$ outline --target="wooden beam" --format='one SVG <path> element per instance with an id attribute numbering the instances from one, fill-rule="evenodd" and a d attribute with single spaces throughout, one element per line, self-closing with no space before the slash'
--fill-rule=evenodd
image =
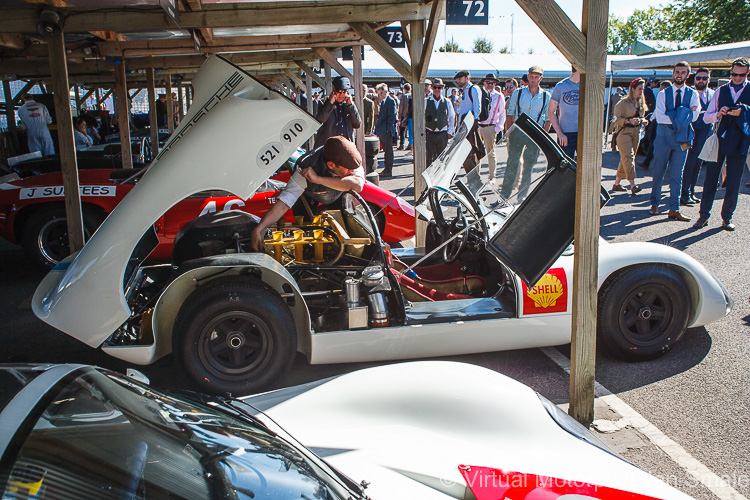
<path id="1" fill-rule="evenodd" d="M 331 66 L 326 61 L 324 64 L 325 85 L 324 87 L 326 96 L 330 95 L 332 91 L 332 79 Z"/>
<path id="2" fill-rule="evenodd" d="M 312 88 L 312 78 L 311 73 L 306 71 L 305 74 L 305 89 L 307 100 L 307 106 L 306 106 L 308 114 L 314 116 Z M 312 151 L 314 144 L 314 135 L 308 139 L 307 144 L 307 150 Z"/>
<path id="3" fill-rule="evenodd" d="M 412 86 L 412 95 L 413 125 L 412 129 L 414 134 L 413 147 L 414 169 L 414 198 L 416 201 L 427 186 L 421 174 L 427 168 L 426 161 L 426 125 L 423 81 L 420 78 L 420 60 L 423 50 L 423 45 L 425 25 L 425 21 L 411 21 L 410 26 L 411 64 L 412 74 L 410 79 Z M 415 238 L 417 247 L 424 247 L 427 227 L 426 221 L 415 218 Z"/>
<path id="4" fill-rule="evenodd" d="M 430 59 L 433 50 L 441 14 L 445 6 L 445 0 L 433 0 L 431 12 L 420 59 L 419 76 L 419 80 L 423 82 L 426 78 Z"/>
<path id="5" fill-rule="evenodd" d="M 0 47 L 17 50 L 21 50 L 27 47 L 31 42 L 24 36 L 19 34 L 11 33 L 0 33 Z"/>
<path id="6" fill-rule="evenodd" d="M 291 69 L 285 68 L 283 71 L 284 74 L 290 78 L 299 89 L 304 89 L 305 85 L 301 78 L 290 70 Z"/>
<path id="7" fill-rule="evenodd" d="M 113 92 L 113 89 L 109 89 L 107 92 L 97 99 L 97 105 L 101 105 Z"/>
<path id="8" fill-rule="evenodd" d="M 155 102 L 156 98 L 154 74 L 154 69 L 149 67 L 146 71 L 148 95 L 149 110 L 150 132 L 152 147 L 152 160 L 155 158 L 159 151 L 158 129 L 159 129 Z"/>
<path id="9" fill-rule="evenodd" d="M 74 84 L 74 89 L 76 108 L 76 112 L 80 111 L 80 107 L 81 102 L 80 95 L 80 88 L 78 84 Z"/>
<path id="10" fill-rule="evenodd" d="M 19 144 L 18 141 L 17 120 L 15 112 L 15 106 L 10 86 L 10 81 L 7 80 L 3 80 L 3 90 L 5 98 L 5 111 L 8 128 L 11 138 L 14 154 L 15 155 L 17 153 Z"/>
<path id="11" fill-rule="evenodd" d="M 370 25 L 366 23 L 350 23 L 350 26 L 380 55 L 405 79 L 411 80 L 413 76 L 410 64 L 408 63 L 390 47 L 386 41 L 378 35 Z M 422 40 L 419 40 L 421 48 Z"/>
<path id="12" fill-rule="evenodd" d="M 581 74 L 585 72 L 586 54 L 586 41 L 584 36 L 560 7 L 555 0 L 516 0 L 518 4 L 563 55 L 567 59 L 580 70 Z"/>
<path id="13" fill-rule="evenodd" d="M 425 19 L 429 16 L 430 5 L 418 0 L 395 1 L 391 0 L 350 0 L 344 4 L 338 0 L 321 0 L 313 3 L 300 1 L 254 2 L 204 5 L 201 11 L 180 13 L 180 29 L 217 28 L 329 24 L 333 22 L 369 22 L 374 19 L 380 22 Z M 175 26 L 167 14 L 159 9 L 130 7 L 121 10 L 113 9 L 102 10 L 79 8 L 65 8 L 66 22 L 65 29 L 69 32 L 84 32 L 99 30 L 122 32 L 135 31 L 172 30 Z M 36 33 L 38 16 L 34 9 L 19 8 L 15 9 L 3 9 L 3 15 L 0 21 L 0 32 L 19 33 Z"/>
<path id="14" fill-rule="evenodd" d="M 174 105 L 172 97 L 172 88 L 171 75 L 167 75 L 167 77 L 165 80 L 166 104 L 167 110 L 167 128 L 170 135 L 174 130 L 174 124 L 173 115 Z"/>
<path id="15" fill-rule="evenodd" d="M 116 42 L 120 42 L 126 39 L 119 33 L 112 31 L 98 31 L 94 30 L 89 32 L 105 41 Z"/>
<path id="16" fill-rule="evenodd" d="M 22 89 L 12 98 L 12 102 L 14 105 L 21 101 L 23 97 L 37 82 L 33 80 L 26 83 Z"/>
<path id="17" fill-rule="evenodd" d="M 350 80 L 353 79 L 352 74 L 338 62 L 338 60 L 325 48 L 314 48 L 313 51 L 329 65 L 333 69 L 341 76 L 349 78 Z"/>
<path id="18" fill-rule="evenodd" d="M 48 38 L 49 57 L 53 78 L 54 98 L 58 141 L 65 201 L 69 246 L 71 252 L 79 251 L 84 246 L 84 237 L 76 153 L 69 94 L 70 89 L 67 74 L 65 47 L 63 33 Z"/>
<path id="19" fill-rule="evenodd" d="M 365 147 L 364 132 L 365 128 L 364 123 L 365 116 L 363 99 L 364 95 L 362 91 L 362 56 L 360 47 L 353 47 L 353 78 L 352 83 L 355 90 L 355 104 L 360 116 L 360 128 L 354 131 L 356 135 L 355 140 L 356 146 L 360 153 L 362 160 L 365 161 Z"/>
<path id="20" fill-rule="evenodd" d="M 572 282 L 573 291 L 570 398 L 569 414 L 588 428 L 594 418 L 595 355 L 596 351 L 597 288 L 600 215 L 600 199 L 602 152 L 602 116 L 604 112 L 604 104 L 607 28 L 609 0 L 583 0 L 582 30 L 586 41 L 585 73 L 581 68 L 578 150 L 578 168 L 576 174 L 575 240 L 576 244 Z"/>
<path id="21" fill-rule="evenodd" d="M 129 96 L 131 100 L 143 90 L 143 88 L 141 87 L 137 87 L 139 88 L 133 89 L 133 94 L 129 93 Z"/>
<path id="22" fill-rule="evenodd" d="M 91 97 L 92 94 L 94 94 L 96 89 L 91 89 L 85 94 L 81 97 L 81 102 L 84 103 L 87 99 Z"/>
<path id="23" fill-rule="evenodd" d="M 127 87 L 125 62 L 121 61 L 115 64 L 115 75 L 116 79 L 115 98 L 117 109 L 118 126 L 120 134 L 122 163 L 122 168 L 132 168 L 132 155 L 130 129 L 130 105 Z"/>
<path id="24" fill-rule="evenodd" d="M 411 48 L 409 28 L 409 22 L 405 21 L 401 21 L 402 35 L 403 36 L 409 57 L 411 58 Z"/>
<path id="25" fill-rule="evenodd" d="M 301 69 L 305 72 L 305 74 L 310 76 L 312 80 L 316 82 L 321 89 L 325 89 L 325 83 L 322 78 L 316 74 L 312 68 L 302 61 L 295 60 L 295 64 Z"/>
<path id="26" fill-rule="evenodd" d="M 184 87 L 182 81 L 178 81 L 178 113 L 180 122 L 184 116 L 184 96 L 183 98 Z"/>

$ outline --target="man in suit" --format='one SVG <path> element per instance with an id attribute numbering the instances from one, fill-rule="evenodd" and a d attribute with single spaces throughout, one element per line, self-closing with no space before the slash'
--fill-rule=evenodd
<path id="1" fill-rule="evenodd" d="M 384 167 L 380 175 L 383 177 L 388 177 L 392 176 L 392 172 L 394 160 L 393 143 L 393 138 L 396 132 L 397 112 L 397 105 L 395 99 L 388 95 L 388 86 L 384 83 L 376 85 L 376 92 L 381 102 L 375 129 L 375 133 L 379 137 L 384 154 Z"/>
<path id="2" fill-rule="evenodd" d="M 716 91 L 704 115 L 704 121 L 711 124 L 720 121 L 717 134 L 719 138 L 719 154 L 716 162 L 707 162 L 703 193 L 700 205 L 700 217 L 692 227 L 697 229 L 707 226 L 714 199 L 720 180 L 722 166 L 726 159 L 726 188 L 721 213 L 723 230 L 735 231 L 732 218 L 737 202 L 743 170 L 750 147 L 750 90 L 748 90 L 747 80 L 749 65 L 747 59 L 740 58 L 733 61 L 730 72 L 731 80 Z"/>
<path id="3" fill-rule="evenodd" d="M 694 191 L 703 161 L 698 158 L 699 155 L 711 130 L 711 126 L 704 121 L 704 114 L 713 97 L 714 91 L 708 87 L 710 80 L 710 70 L 706 68 L 699 68 L 696 72 L 694 76 L 695 89 L 699 95 L 700 103 L 700 112 L 697 119 L 693 124 L 695 135 L 692 146 L 689 150 L 683 172 L 682 187 L 680 202 L 681 205 L 690 206 L 701 201 L 695 195 Z"/>
<path id="4" fill-rule="evenodd" d="M 654 117 L 657 122 L 656 138 L 654 143 L 653 178 L 650 201 L 651 205 L 649 214 L 658 215 L 663 179 L 668 174 L 670 193 L 668 204 L 668 219 L 686 222 L 691 220 L 679 212 L 679 199 L 681 191 L 682 175 L 687 155 L 687 150 L 692 142 L 694 135 L 691 124 L 697 119 L 700 106 L 698 93 L 684 84 L 690 72 L 690 64 L 682 60 L 676 64 L 673 70 L 673 84 L 668 86 L 657 95 Z"/>

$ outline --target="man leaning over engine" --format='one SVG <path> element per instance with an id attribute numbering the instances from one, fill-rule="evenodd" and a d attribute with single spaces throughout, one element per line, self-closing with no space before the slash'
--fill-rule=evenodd
<path id="1" fill-rule="evenodd" d="M 358 193 L 362 191 L 365 181 L 365 175 L 360 154 L 352 142 L 341 136 L 333 136 L 326 140 L 324 145 L 301 157 L 297 162 L 297 168 L 272 208 L 264 214 L 257 227 L 252 232 L 251 245 L 254 251 L 264 251 L 263 235 L 267 228 L 273 225 L 290 209 L 303 193 L 323 205 L 331 204 L 341 196 L 342 192 L 352 190 Z"/>

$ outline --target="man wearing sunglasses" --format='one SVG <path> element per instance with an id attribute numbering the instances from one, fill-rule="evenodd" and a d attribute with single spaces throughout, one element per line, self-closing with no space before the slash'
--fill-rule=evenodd
<path id="1" fill-rule="evenodd" d="M 723 164 L 726 159 L 726 190 L 721 212 L 723 230 L 731 231 L 736 230 L 732 220 L 733 213 L 736 208 L 742 173 L 750 145 L 750 90 L 748 90 L 747 80 L 749 65 L 747 59 L 740 58 L 733 61 L 730 72 L 731 80 L 716 91 L 704 115 L 704 122 L 709 123 L 719 122 L 717 134 L 719 141 L 719 150 L 717 162 L 706 162 L 706 174 L 700 206 L 700 217 L 692 227 L 698 229 L 707 225 L 718 185 Z"/>
<path id="2" fill-rule="evenodd" d="M 348 78 L 339 76 L 332 80 L 333 91 L 317 114 L 316 119 L 322 124 L 317 133 L 314 148 L 320 148 L 329 137 L 342 136 L 353 142 L 353 130 L 361 127 L 361 118 L 350 93 L 351 86 Z"/>
<path id="3" fill-rule="evenodd" d="M 701 201 L 695 195 L 694 191 L 703 161 L 698 158 L 699 155 L 711 131 L 711 126 L 704 121 L 704 115 L 706 110 L 714 95 L 714 90 L 707 87 L 710 82 L 710 70 L 706 68 L 699 68 L 694 75 L 695 89 L 699 95 L 700 105 L 700 112 L 697 118 L 693 124 L 695 135 L 692 145 L 688 153 L 687 158 L 683 172 L 682 187 L 680 201 L 680 205 L 690 206 Z"/>
<path id="4" fill-rule="evenodd" d="M 433 161 L 437 158 L 447 145 L 448 140 L 453 136 L 455 125 L 455 111 L 452 102 L 442 95 L 444 84 L 442 79 L 436 78 L 432 83 L 431 87 L 432 93 L 425 98 L 426 147 L 427 153 L 427 166 L 431 165 Z"/>

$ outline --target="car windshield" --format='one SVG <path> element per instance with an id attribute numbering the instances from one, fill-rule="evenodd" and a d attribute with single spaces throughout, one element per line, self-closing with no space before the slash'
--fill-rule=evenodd
<path id="1" fill-rule="evenodd" d="M 164 395 L 118 375 L 89 370 L 62 388 L 37 420 L 16 457 L 2 498 L 52 498 L 56 499 L 105 498 L 234 498 L 335 499 L 349 497 L 348 493 L 330 478 L 320 465 L 276 434 L 248 420 L 241 420 L 211 407 Z"/>

